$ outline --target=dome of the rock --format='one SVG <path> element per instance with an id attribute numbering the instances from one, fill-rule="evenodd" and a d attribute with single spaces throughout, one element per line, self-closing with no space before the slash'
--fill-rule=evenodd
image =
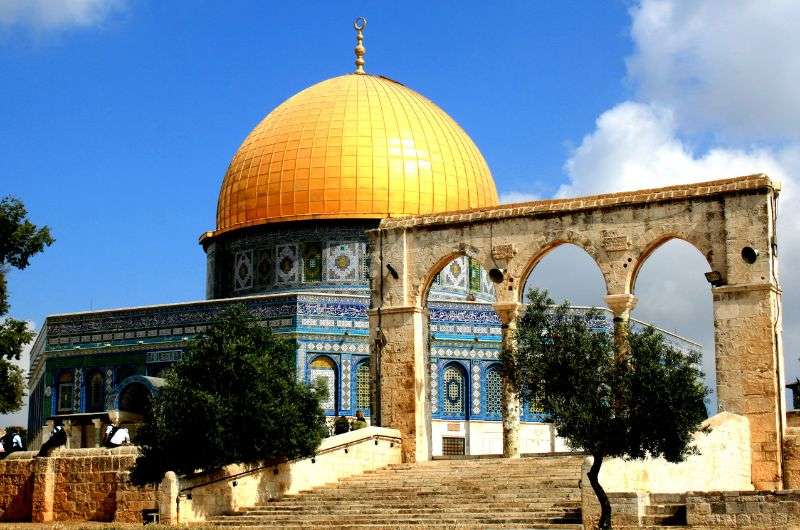
<path id="1" fill-rule="evenodd" d="M 233 157 L 223 181 L 218 201 L 216 235 L 243 227 L 277 222 L 316 219 L 378 219 L 386 217 L 423 214 L 497 205 L 498 198 L 492 175 L 482 155 L 472 140 L 452 118 L 428 99 L 397 82 L 381 76 L 349 74 L 322 81 L 296 94 L 277 107 L 252 130 Z"/>

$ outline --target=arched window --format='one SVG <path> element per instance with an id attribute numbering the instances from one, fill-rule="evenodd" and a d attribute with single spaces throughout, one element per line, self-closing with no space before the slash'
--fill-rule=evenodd
<path id="1" fill-rule="evenodd" d="M 462 369 L 456 365 L 452 364 L 445 368 L 443 376 L 443 410 L 446 417 L 457 419 L 465 419 L 467 398 L 466 393 L 466 378 Z"/>
<path id="2" fill-rule="evenodd" d="M 486 375 L 486 415 L 500 417 L 502 409 L 501 410 L 502 389 L 501 376 L 499 367 L 495 365 L 488 369 Z"/>
<path id="3" fill-rule="evenodd" d="M 336 364 L 328 357 L 322 356 L 314 359 L 310 365 L 310 380 L 312 384 L 317 384 L 321 382 L 323 387 L 327 388 L 327 396 L 325 401 L 321 403 L 322 408 L 327 411 L 332 411 L 335 413 L 337 409 L 337 379 Z"/>
<path id="4" fill-rule="evenodd" d="M 58 380 L 58 405 L 57 409 L 58 413 L 73 412 L 74 382 L 74 375 L 72 371 L 61 373 Z"/>
<path id="5" fill-rule="evenodd" d="M 368 413 L 370 408 L 370 367 L 368 362 L 362 362 L 358 367 L 356 371 L 356 409 L 366 413 Z"/>
<path id="6" fill-rule="evenodd" d="M 94 371 L 88 380 L 87 391 L 87 407 L 89 412 L 96 412 L 104 410 L 104 383 L 102 373 L 98 371 Z"/>

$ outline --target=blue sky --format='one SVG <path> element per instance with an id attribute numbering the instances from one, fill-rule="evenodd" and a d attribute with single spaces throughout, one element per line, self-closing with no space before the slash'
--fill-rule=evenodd
<path id="1" fill-rule="evenodd" d="M 460 122 L 481 148 L 495 174 L 500 191 L 536 189 L 551 194 L 563 180 L 561 167 L 568 153 L 567 143 L 579 141 L 598 113 L 624 96 L 624 56 L 630 47 L 625 3 L 567 4 L 557 9 L 525 2 L 513 9 L 490 9 L 477 2 L 458 6 L 421 2 L 400 8 L 370 8 L 366 2 L 241 3 L 233 2 L 129 2 L 96 26 L 32 31 L 29 27 L 6 27 L 0 42 L 0 71 L 5 72 L 0 101 L 0 175 L 3 191 L 24 199 L 33 219 L 50 225 L 58 242 L 22 274 L 11 273 L 14 315 L 39 322 L 46 313 L 202 298 L 204 258 L 196 239 L 202 231 L 213 228 L 217 192 L 229 160 L 250 129 L 279 102 L 308 85 L 352 70 L 354 38 L 351 21 L 356 14 L 368 16 L 366 70 L 395 78 L 433 99 Z M 302 10 L 281 4 L 302 4 Z"/>
<path id="2" fill-rule="evenodd" d="M 35 222 L 49 224 L 57 242 L 22 272 L 9 273 L 12 315 L 40 325 L 47 314 L 198 299 L 204 296 L 204 256 L 196 238 L 213 227 L 217 193 L 228 162 L 250 129 L 279 102 L 317 81 L 353 70 L 353 17 L 368 17 L 366 71 L 391 76 L 432 99 L 462 124 L 485 155 L 503 197 L 511 199 L 616 191 L 765 171 L 785 182 L 784 198 L 794 196 L 793 170 L 800 170 L 800 106 L 792 81 L 800 72 L 800 42 L 783 21 L 800 19 L 800 5 L 789 0 L 771 2 L 707 0 L 687 3 L 674 0 L 525 2 L 288 2 L 109 0 L 0 0 L 0 194 L 22 198 Z M 676 242 L 656 253 L 640 277 L 636 316 L 689 335 L 713 349 L 713 326 L 703 258 Z M 602 288 L 592 264 L 566 247 L 547 259 L 533 276 L 544 286 L 579 303 L 602 304 Z M 800 256 L 800 238 L 793 237 L 800 216 L 786 208 L 783 262 L 787 364 L 791 380 L 798 372 L 796 359 L 800 341 L 792 324 L 800 323 L 792 261 Z M 691 274 L 673 265 L 690 263 Z M 740 39 L 745 27 L 751 39 Z"/>

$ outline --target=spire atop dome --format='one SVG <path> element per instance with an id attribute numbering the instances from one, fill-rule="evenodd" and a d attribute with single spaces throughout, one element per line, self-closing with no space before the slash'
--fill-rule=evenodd
<path id="1" fill-rule="evenodd" d="M 359 17 L 354 20 L 353 26 L 356 31 L 357 44 L 354 49 L 356 57 L 355 63 L 356 67 L 355 74 L 365 74 L 364 66 L 365 62 L 364 57 L 366 50 L 363 44 L 363 31 L 367 24 L 367 20 L 363 17 Z"/>

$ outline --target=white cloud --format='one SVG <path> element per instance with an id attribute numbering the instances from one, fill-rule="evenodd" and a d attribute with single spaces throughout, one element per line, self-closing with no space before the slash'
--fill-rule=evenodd
<path id="1" fill-rule="evenodd" d="M 501 204 L 507 204 L 535 201 L 542 199 L 541 195 L 534 193 L 522 191 L 506 191 L 500 193 L 499 199 Z"/>
<path id="2" fill-rule="evenodd" d="M 788 180 L 789 174 L 781 161 L 784 152 L 791 153 L 793 149 L 785 148 L 778 152 L 768 148 L 736 149 L 714 148 L 699 157 L 679 138 L 674 112 L 667 107 L 627 101 L 622 103 L 603 113 L 596 121 L 596 130 L 584 137 L 564 166 L 570 182 L 558 188 L 558 196 L 568 196 L 648 188 L 763 172 L 778 180 Z"/>
<path id="3" fill-rule="evenodd" d="M 0 0 L 0 25 L 13 26 L 24 26 L 39 30 L 51 30 L 64 29 L 72 27 L 84 27 L 95 26 L 103 22 L 107 17 L 123 8 L 125 0 Z"/>
<path id="4" fill-rule="evenodd" d="M 797 180 L 793 177 L 800 174 L 800 144 L 785 144 L 779 147 L 733 148 L 716 147 L 698 155 L 681 139 L 674 112 L 662 106 L 631 102 L 623 102 L 602 114 L 597 120 L 595 130 L 585 137 L 564 165 L 569 181 L 559 189 L 559 196 L 572 196 L 655 187 L 763 172 L 782 183 L 783 189 L 779 203 L 779 230 L 780 260 L 783 264 L 800 262 L 800 210 L 789 207 L 797 195 Z M 698 317 L 697 310 L 700 306 L 710 314 L 711 306 L 706 285 L 697 266 L 674 266 L 687 263 L 686 249 L 666 247 L 655 254 L 659 257 L 645 285 L 644 272 L 638 281 L 636 294 L 641 298 L 634 315 L 701 341 L 709 352 L 713 346 L 713 320 Z M 795 275 L 784 274 L 782 278 L 784 293 L 784 338 L 788 379 L 793 379 L 800 371 L 795 352 L 800 348 L 800 334 L 793 331 L 800 328 L 800 280 Z M 696 300 L 698 307 L 687 307 L 686 302 Z"/>
<path id="5" fill-rule="evenodd" d="M 628 61 L 628 74 L 645 100 L 674 108 L 684 127 L 729 137 L 752 139 L 800 138 L 800 99 L 796 82 L 800 75 L 800 35 L 796 23 L 800 18 L 800 2 L 795 0 L 696 0 L 643 0 L 631 10 L 632 22 L 631 35 L 636 49 Z"/>

